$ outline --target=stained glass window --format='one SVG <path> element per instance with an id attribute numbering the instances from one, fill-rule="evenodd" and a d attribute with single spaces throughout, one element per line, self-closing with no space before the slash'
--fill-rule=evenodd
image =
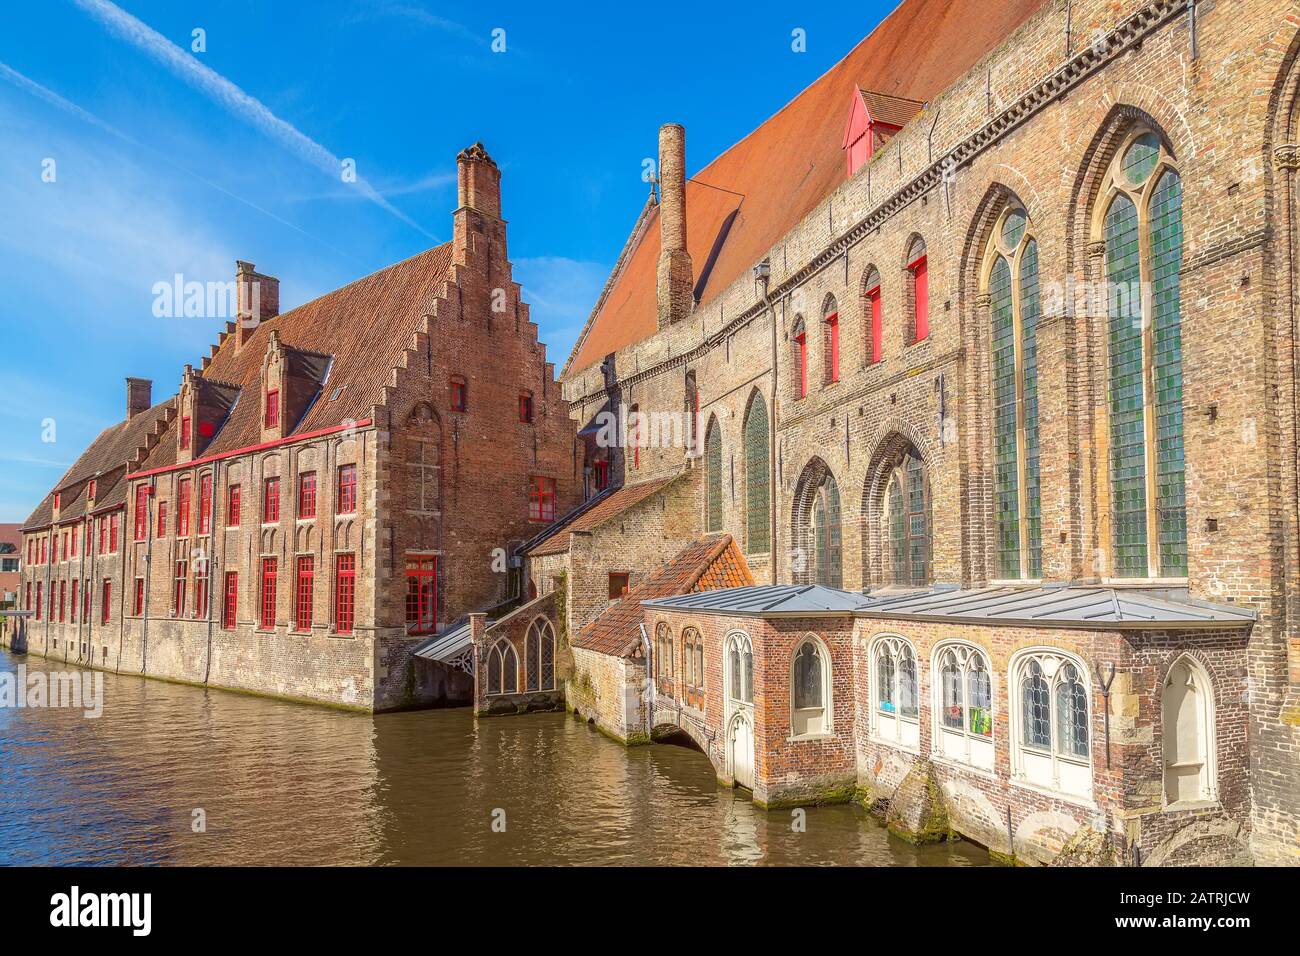
<path id="1" fill-rule="evenodd" d="M 768 417 L 763 397 L 756 392 L 751 399 L 744 426 L 744 440 L 746 475 L 747 550 L 751 553 L 765 553 L 770 550 L 769 507 L 769 487 L 770 475 Z"/>
<path id="2" fill-rule="evenodd" d="M 842 584 L 841 510 L 837 486 L 833 477 L 828 471 L 824 476 L 814 495 L 812 520 L 814 533 L 815 557 L 815 582 L 830 587 L 840 588 Z"/>
<path id="3" fill-rule="evenodd" d="M 711 532 L 720 530 L 723 522 L 722 507 L 722 444 L 720 427 L 715 420 L 711 420 L 706 437 L 706 466 L 707 500 L 706 529 Z"/>

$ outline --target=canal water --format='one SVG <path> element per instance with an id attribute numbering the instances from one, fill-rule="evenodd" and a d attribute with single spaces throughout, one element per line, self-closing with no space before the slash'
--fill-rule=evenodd
<path id="1" fill-rule="evenodd" d="M 917 849 L 893 838 L 860 807 L 808 808 L 805 832 L 794 832 L 790 811 L 764 813 L 741 792 L 720 788 L 704 755 L 672 744 L 625 749 L 565 714 L 475 720 L 466 709 L 367 716 L 121 675 L 105 674 L 103 716 L 88 720 L 80 710 L 0 708 L 0 864 L 345 864 L 422 865 L 709 864 L 812 864 L 977 866 L 989 863 L 986 852 L 963 842 Z M 54 662 L 0 650 L 0 671 L 53 671 Z"/>

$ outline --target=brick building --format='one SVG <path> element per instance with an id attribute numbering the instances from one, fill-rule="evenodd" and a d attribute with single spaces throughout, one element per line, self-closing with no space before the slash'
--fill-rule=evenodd
<path id="1" fill-rule="evenodd" d="M 1300 4 L 1270 0 L 906 0 L 876 31 L 773 117 L 688 178 L 684 129 L 661 128 L 658 180 L 561 376 L 584 449 L 584 481 L 602 500 L 634 488 L 608 518 L 532 546 L 532 586 L 564 585 L 573 634 L 694 539 L 730 534 L 760 587 L 751 607 L 719 594 L 651 603 L 638 630 L 587 670 L 623 676 L 601 721 L 629 738 L 688 723 L 724 781 L 748 783 L 762 802 L 867 796 L 900 832 L 924 835 L 948 828 L 1022 860 L 1300 863 L 1300 497 L 1297 493 L 1296 175 L 1300 78 Z M 780 612 L 790 587 L 816 588 L 826 607 Z M 703 651 L 693 686 L 682 673 L 687 638 Z M 666 424 L 685 414 L 684 437 L 664 439 Z M 591 708 L 571 684 L 570 704 Z"/>
<path id="2" fill-rule="evenodd" d="M 126 418 L 98 436 L 23 525 L 22 605 L 34 612 L 16 641 L 28 651 L 85 665 L 369 710 L 472 699 L 472 675 L 410 654 L 468 613 L 520 604 L 522 577 L 508 555 L 583 498 L 576 433 L 507 258 L 498 169 L 479 143 L 458 156 L 459 194 L 453 240 L 281 315 L 277 280 L 237 263 L 239 321 L 229 323 L 197 368 L 186 366 L 175 395 L 153 405 L 150 381 L 128 378 Z"/>

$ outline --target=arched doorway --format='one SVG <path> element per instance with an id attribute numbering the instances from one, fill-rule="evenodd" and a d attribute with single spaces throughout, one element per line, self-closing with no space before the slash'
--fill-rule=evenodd
<path id="1" fill-rule="evenodd" d="M 740 711 L 733 716 L 727 736 L 728 746 L 728 763 L 735 785 L 752 790 L 754 786 L 754 742 L 752 721 L 748 711 Z"/>

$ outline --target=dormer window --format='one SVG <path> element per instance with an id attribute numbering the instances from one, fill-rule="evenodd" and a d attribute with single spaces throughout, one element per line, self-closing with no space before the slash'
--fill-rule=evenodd
<path id="1" fill-rule="evenodd" d="M 280 418 L 280 398 L 278 390 L 269 390 L 266 396 L 266 404 L 264 428 L 274 428 L 278 427 Z"/>
<path id="2" fill-rule="evenodd" d="M 53 506 L 55 510 L 60 509 L 61 505 L 61 493 L 56 492 L 54 496 Z"/>
<path id="3" fill-rule="evenodd" d="M 920 112 L 925 103 L 896 96 L 856 88 L 853 93 L 849 116 L 846 125 L 842 146 L 846 154 L 848 176 L 852 176 L 872 159 L 896 133 Z"/>
<path id="4" fill-rule="evenodd" d="M 88 484 L 88 499 L 93 500 L 96 496 L 96 481 L 92 478 Z"/>

